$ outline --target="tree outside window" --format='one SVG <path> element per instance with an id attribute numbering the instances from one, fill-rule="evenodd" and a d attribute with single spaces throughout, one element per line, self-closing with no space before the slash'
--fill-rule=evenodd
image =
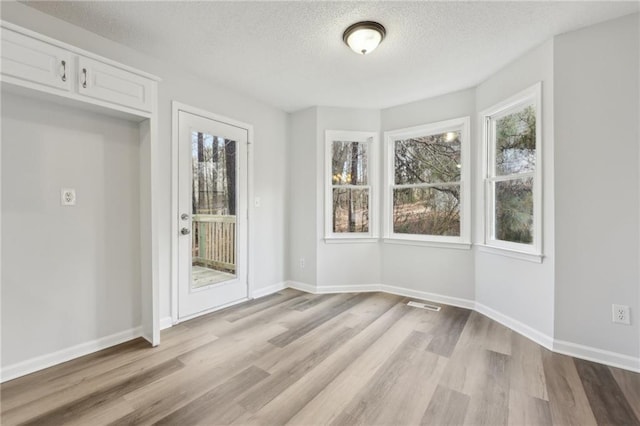
<path id="1" fill-rule="evenodd" d="M 372 176 L 375 169 L 375 142 L 377 138 L 376 134 L 370 132 L 326 131 L 326 172 L 325 181 L 327 186 L 326 207 L 326 238 L 369 238 L 375 236 L 375 227 L 373 220 L 375 196 L 372 192 Z"/>
<path id="2" fill-rule="evenodd" d="M 469 117 L 463 118 L 385 133 L 387 146 L 387 172 L 385 181 L 387 189 L 385 208 L 386 219 L 385 239 L 409 239 L 415 241 L 461 243 L 469 243 L 468 220 L 468 192 L 466 188 L 468 181 L 468 137 Z"/>
<path id="3" fill-rule="evenodd" d="M 540 114 L 541 84 L 539 83 L 480 114 L 484 122 L 485 170 L 485 209 L 486 213 L 485 234 L 485 245 L 537 255 L 541 255 L 541 220 L 540 131 L 541 127 Z"/>

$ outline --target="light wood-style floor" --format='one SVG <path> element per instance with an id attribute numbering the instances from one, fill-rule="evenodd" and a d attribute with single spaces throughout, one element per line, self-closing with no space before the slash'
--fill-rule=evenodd
<path id="1" fill-rule="evenodd" d="M 139 339 L 1 385 L 1 424 L 57 425 L 144 424 L 190 425 L 194 424 L 217 425 L 230 424 L 247 425 L 316 424 L 353 425 L 483 424 L 492 425 L 597 424 L 640 425 L 640 375 L 551 352 L 476 312 L 446 306 L 438 313 L 405 306 L 408 299 L 383 293 L 318 295 L 286 290 L 187 322 L 162 332 L 162 346 L 153 349 Z"/>

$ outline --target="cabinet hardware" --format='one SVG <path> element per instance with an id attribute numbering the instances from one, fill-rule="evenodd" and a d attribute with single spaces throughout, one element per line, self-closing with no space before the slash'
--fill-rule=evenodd
<path id="1" fill-rule="evenodd" d="M 87 88 L 87 70 L 88 69 L 84 68 L 82 70 L 84 78 L 82 85 L 83 88 Z"/>
<path id="2" fill-rule="evenodd" d="M 62 59 L 61 64 L 63 72 L 61 79 L 64 82 L 66 82 L 67 79 L 66 74 L 66 61 Z"/>

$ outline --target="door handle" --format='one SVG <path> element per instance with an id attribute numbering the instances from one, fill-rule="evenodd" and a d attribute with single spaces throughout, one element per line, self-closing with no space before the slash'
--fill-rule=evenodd
<path id="1" fill-rule="evenodd" d="M 189 215 L 185 213 L 184 212 L 181 216 L 181 220 L 183 220 L 184 221 L 189 219 Z"/>
<path id="2" fill-rule="evenodd" d="M 180 232 L 181 232 L 182 235 L 187 235 L 191 233 L 191 230 L 187 228 L 182 228 Z"/>

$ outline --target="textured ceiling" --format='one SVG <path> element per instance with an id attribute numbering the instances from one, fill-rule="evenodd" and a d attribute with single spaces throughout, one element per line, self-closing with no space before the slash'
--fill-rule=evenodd
<path id="1" fill-rule="evenodd" d="M 149 1 L 136 2 L 104 1 L 75 2 L 69 1 L 29 2 L 25 4 L 145 53 L 173 63 L 180 63 L 194 73 L 288 111 L 315 105 L 373 108 L 382 108 L 430 97 L 474 86 L 533 47 L 558 34 L 638 11 L 639 2 L 403 2 L 183 2 Z M 359 20 L 376 20 L 387 28 L 387 37 L 376 51 L 366 56 L 356 55 L 342 43 L 342 33 L 347 26 Z"/>

